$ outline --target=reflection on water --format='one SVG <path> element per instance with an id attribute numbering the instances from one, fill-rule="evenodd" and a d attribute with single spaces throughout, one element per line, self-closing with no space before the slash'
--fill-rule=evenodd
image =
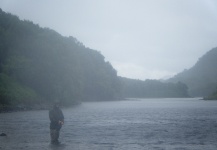
<path id="1" fill-rule="evenodd" d="M 217 101 L 204 101 L 196 99 L 132 99 L 127 101 L 107 102 L 96 102 L 84 103 L 76 107 L 65 109 L 63 109 L 65 117 L 65 124 L 61 131 L 60 140 L 62 144 L 58 146 L 54 146 L 50 145 L 48 111 L 34 111 L 10 113 L 0 114 L 0 132 L 5 132 L 9 136 L 5 137 L 0 137 L 0 149 L 4 150 L 21 149 L 36 150 L 40 149 L 55 150 L 109 150 L 142 150 L 146 149 L 155 150 L 168 150 L 172 149 L 177 150 L 217 150 Z"/>

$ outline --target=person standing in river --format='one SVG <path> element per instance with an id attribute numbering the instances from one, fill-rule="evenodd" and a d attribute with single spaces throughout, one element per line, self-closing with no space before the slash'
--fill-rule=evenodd
<path id="1" fill-rule="evenodd" d="M 61 128 L 64 123 L 64 116 L 61 109 L 58 107 L 60 107 L 60 103 L 55 103 L 53 107 L 49 112 L 50 126 L 50 130 L 51 144 L 59 144 L 58 137 L 59 139 L 59 133 Z"/>

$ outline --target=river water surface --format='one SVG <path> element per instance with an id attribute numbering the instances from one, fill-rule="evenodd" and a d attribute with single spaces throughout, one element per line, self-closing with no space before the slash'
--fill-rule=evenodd
<path id="1" fill-rule="evenodd" d="M 54 146 L 50 145 L 49 127 L 48 110 L 5 113 L 0 114 L 0 133 L 3 132 L 7 134 L 7 137 L 0 137 L 0 149 L 3 150 L 59 150 L 140 150 L 217 150 L 217 101 L 205 101 L 194 98 L 190 99 L 132 99 L 124 101 L 100 102 L 87 102 L 72 108 L 62 109 L 65 116 L 65 123 L 61 130 L 60 137 L 61 144 L 58 146 Z"/>

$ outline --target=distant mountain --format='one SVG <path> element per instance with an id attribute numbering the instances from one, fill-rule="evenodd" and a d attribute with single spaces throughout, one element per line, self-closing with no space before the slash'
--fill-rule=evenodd
<path id="1" fill-rule="evenodd" d="M 217 86 L 217 47 L 209 51 L 199 59 L 195 65 L 191 68 L 180 73 L 175 76 L 174 77 L 167 80 L 169 82 L 177 82 L 179 81 L 184 83 L 188 86 L 189 90 L 189 94 L 192 96 L 205 97 L 211 94 L 216 90 Z"/>

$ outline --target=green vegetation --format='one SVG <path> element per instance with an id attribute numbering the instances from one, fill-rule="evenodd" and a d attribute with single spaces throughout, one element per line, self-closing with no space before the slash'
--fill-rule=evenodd
<path id="1" fill-rule="evenodd" d="M 208 96 L 203 98 L 205 100 L 217 100 L 217 89 L 216 91 L 212 93 L 212 94 Z"/>
<path id="2" fill-rule="evenodd" d="M 35 103 L 38 98 L 36 93 L 31 89 L 27 87 L 25 87 L 21 85 L 6 75 L 4 74 L 0 74 L 0 94 L 1 104 L 6 105 L 16 105 L 20 103 L 20 102 L 31 103 Z"/>
<path id="3" fill-rule="evenodd" d="M 165 84 L 158 81 L 140 81 L 118 77 L 116 70 L 112 67 L 110 63 L 105 61 L 103 55 L 99 52 L 86 47 L 75 38 L 73 37 L 65 37 L 50 29 L 46 28 L 42 28 L 29 21 L 22 21 L 16 16 L 3 12 L 0 8 L 0 108 L 4 106 L 15 106 L 22 105 L 27 106 L 53 103 L 54 101 L 59 100 L 65 105 L 69 105 L 91 100 L 97 101 L 108 100 L 113 100 L 125 97 L 180 97 L 187 96 L 187 88 L 184 84 L 178 83 Z"/>

